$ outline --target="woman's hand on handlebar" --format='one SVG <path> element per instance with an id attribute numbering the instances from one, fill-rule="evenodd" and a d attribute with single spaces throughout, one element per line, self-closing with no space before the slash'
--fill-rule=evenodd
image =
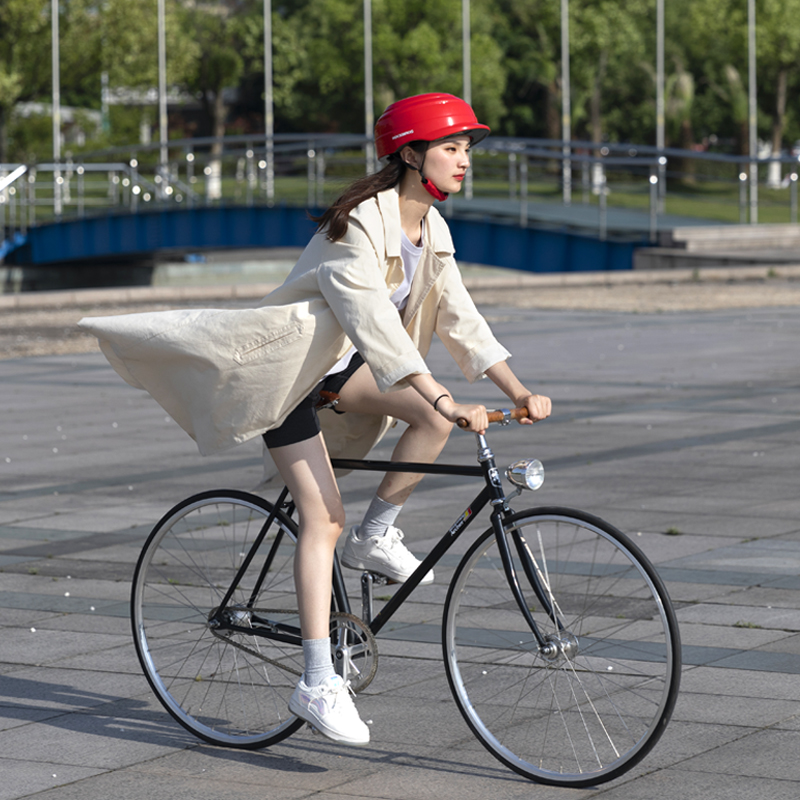
<path id="1" fill-rule="evenodd" d="M 457 403 L 448 397 L 441 400 L 437 405 L 437 409 L 448 421 L 459 424 L 463 429 L 482 434 L 486 432 L 489 423 L 487 410 L 484 405 L 462 404 Z M 462 419 L 466 424 L 462 424 Z"/>
<path id="2" fill-rule="evenodd" d="M 552 406 L 550 398 L 546 396 L 531 394 L 520 398 L 516 401 L 518 407 L 526 408 L 528 412 L 528 418 L 518 418 L 519 424 L 530 424 L 547 418 L 551 414 Z"/>

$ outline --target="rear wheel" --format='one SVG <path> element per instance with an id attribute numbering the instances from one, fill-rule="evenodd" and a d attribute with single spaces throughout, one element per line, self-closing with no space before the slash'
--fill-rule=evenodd
<path id="1" fill-rule="evenodd" d="M 296 524 L 264 499 L 240 491 L 205 492 L 185 500 L 165 515 L 149 536 L 137 564 L 133 580 L 131 610 L 136 651 L 148 681 L 163 705 L 181 725 L 209 743 L 251 749 L 278 742 L 298 729 L 303 723 L 288 711 L 288 701 L 303 668 L 293 572 Z M 222 615 L 216 613 L 239 568 L 272 514 L 272 521 L 263 542 Z M 270 639 L 251 633 L 259 628 L 271 632 Z M 259 573 L 269 564 L 259 584 Z"/>
<path id="2" fill-rule="evenodd" d="M 652 749 L 665 729 L 677 698 L 680 674 L 680 645 L 677 621 L 664 585 L 642 552 L 621 532 L 596 517 L 568 509 L 545 508 L 518 513 L 506 520 L 505 533 L 523 595 L 546 642 L 539 646 L 509 589 L 494 531 L 486 530 L 465 555 L 452 580 L 444 611 L 443 644 L 448 679 L 456 702 L 475 735 L 492 754 L 516 772 L 543 783 L 580 788 L 612 780 L 630 769 Z"/>

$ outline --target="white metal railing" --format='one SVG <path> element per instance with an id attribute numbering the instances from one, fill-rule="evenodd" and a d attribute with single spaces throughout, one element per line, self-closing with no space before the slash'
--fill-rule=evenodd
<path id="1" fill-rule="evenodd" d="M 167 161 L 163 163 L 160 144 L 130 146 L 69 157 L 60 163 L 0 164 L 0 240 L 42 222 L 110 211 L 136 213 L 149 207 L 210 205 L 228 203 L 252 205 L 282 203 L 321 208 L 349 181 L 364 174 L 369 141 L 364 135 L 283 134 L 266 141 L 264 136 L 238 136 L 170 141 Z M 536 218 L 537 203 L 562 204 L 563 208 L 584 209 L 581 225 L 594 227 L 602 238 L 608 234 L 610 209 L 619 212 L 613 200 L 625 198 L 634 205 L 653 241 L 666 208 L 667 179 L 681 178 L 681 165 L 690 164 L 698 180 L 718 180 L 731 188 L 730 202 L 738 205 L 738 222 L 748 222 L 752 187 L 747 172 L 750 158 L 643 146 L 562 141 L 492 137 L 475 150 L 472 199 L 458 198 L 457 212 L 480 207 L 481 213 L 500 214 L 526 225 Z M 788 199 L 788 222 L 797 223 L 798 156 L 784 156 L 753 161 L 764 173 L 778 161 Z M 571 192 L 562 194 L 565 171 L 569 170 Z M 454 213 L 455 203 L 448 203 L 444 212 Z M 267 153 L 271 153 L 272 169 L 267 169 Z"/>

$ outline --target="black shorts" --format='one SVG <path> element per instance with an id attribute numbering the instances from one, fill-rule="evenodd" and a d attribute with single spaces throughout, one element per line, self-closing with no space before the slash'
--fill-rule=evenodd
<path id="1" fill-rule="evenodd" d="M 321 429 L 318 416 L 317 407 L 320 400 L 320 391 L 326 391 L 338 394 L 347 381 L 364 362 L 360 354 L 356 352 L 345 369 L 325 377 L 314 389 L 287 417 L 279 427 L 268 431 L 263 434 L 263 438 L 268 448 L 280 447 L 300 442 L 312 438 L 318 434 Z"/>

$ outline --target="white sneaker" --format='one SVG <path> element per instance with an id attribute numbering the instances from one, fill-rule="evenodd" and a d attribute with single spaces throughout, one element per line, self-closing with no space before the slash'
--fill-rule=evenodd
<path id="1" fill-rule="evenodd" d="M 404 535 L 402 531 L 390 525 L 383 536 L 371 536 L 361 540 L 358 535 L 359 526 L 353 526 L 346 540 L 341 560 L 344 565 L 352 569 L 372 571 L 383 575 L 395 581 L 405 582 L 421 563 L 406 547 L 402 542 Z M 420 582 L 421 586 L 431 584 L 434 579 L 434 571 L 429 571 Z"/>
<path id="2" fill-rule="evenodd" d="M 309 687 L 302 676 L 289 701 L 289 710 L 298 717 L 306 721 L 325 736 L 337 742 L 355 745 L 365 745 L 369 743 L 370 735 L 368 726 L 362 721 L 350 695 L 349 687 L 338 674 L 327 678 L 321 685 Z"/>

